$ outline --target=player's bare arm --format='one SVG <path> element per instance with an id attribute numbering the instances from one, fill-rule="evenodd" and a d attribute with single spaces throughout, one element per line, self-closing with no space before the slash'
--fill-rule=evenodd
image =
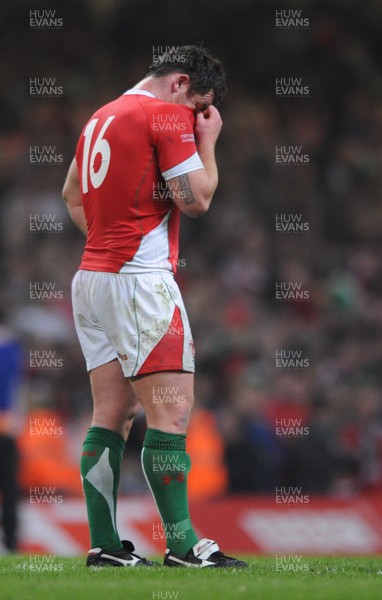
<path id="1" fill-rule="evenodd" d="M 75 224 L 86 237 L 87 234 L 87 225 L 82 202 L 79 178 L 77 164 L 74 158 L 69 169 L 62 193 L 63 197 L 68 209 L 71 218 Z"/>
<path id="2" fill-rule="evenodd" d="M 172 198 L 182 212 L 188 216 L 196 218 L 204 215 L 208 210 L 218 183 L 218 172 L 215 157 L 215 146 L 222 127 L 222 121 L 219 112 L 215 107 L 211 105 L 203 112 L 199 112 L 196 117 L 195 134 L 198 152 L 205 169 L 200 169 L 181 176 L 176 177 L 168 181 L 168 187 L 172 194 Z"/>
<path id="3" fill-rule="evenodd" d="M 189 180 L 188 174 L 185 174 L 179 177 L 182 196 L 185 205 L 188 206 L 196 202 L 195 198 L 193 194 Z"/>

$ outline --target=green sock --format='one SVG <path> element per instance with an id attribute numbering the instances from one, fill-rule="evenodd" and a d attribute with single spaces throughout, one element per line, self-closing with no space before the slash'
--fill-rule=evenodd
<path id="1" fill-rule="evenodd" d="M 117 496 L 120 473 L 120 466 L 124 449 L 125 443 L 121 436 L 110 430 L 95 426 L 89 428 L 83 447 L 81 459 L 81 473 L 86 501 L 92 548 L 97 547 L 110 551 L 115 551 L 122 548 L 116 525 L 116 512 Z"/>
<path id="2" fill-rule="evenodd" d="M 185 451 L 185 434 L 173 434 L 149 428 L 146 432 L 142 453 L 142 467 L 148 483 L 157 505 L 163 524 L 168 548 L 177 555 L 183 556 L 196 544 L 198 540 L 191 523 L 188 505 L 187 490 L 187 476 L 191 466 L 189 455 Z"/>

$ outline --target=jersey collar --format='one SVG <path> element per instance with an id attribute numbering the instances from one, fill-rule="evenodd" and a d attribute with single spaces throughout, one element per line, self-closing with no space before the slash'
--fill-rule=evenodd
<path id="1" fill-rule="evenodd" d="M 143 89 L 137 88 L 133 88 L 128 90 L 122 95 L 142 95 L 150 97 L 155 98 L 155 95 L 148 91 Z"/>

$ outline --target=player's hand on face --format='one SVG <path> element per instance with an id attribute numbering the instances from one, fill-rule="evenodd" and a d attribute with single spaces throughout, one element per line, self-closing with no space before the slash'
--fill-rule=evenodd
<path id="1" fill-rule="evenodd" d="M 211 105 L 202 112 L 197 113 L 195 124 L 195 135 L 197 144 L 208 143 L 215 144 L 220 132 L 223 123 L 219 112 L 215 106 Z"/>

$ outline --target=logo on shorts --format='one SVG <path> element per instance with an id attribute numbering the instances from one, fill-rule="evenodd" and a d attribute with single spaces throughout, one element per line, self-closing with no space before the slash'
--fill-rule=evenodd
<path id="1" fill-rule="evenodd" d="M 120 360 L 124 361 L 128 360 L 128 358 L 127 354 L 125 354 L 117 353 L 119 358 L 120 358 Z"/>

